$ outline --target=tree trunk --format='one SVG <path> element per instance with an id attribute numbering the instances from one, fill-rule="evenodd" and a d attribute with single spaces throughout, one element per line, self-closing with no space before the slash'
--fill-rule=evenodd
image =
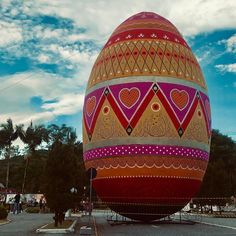
<path id="1" fill-rule="evenodd" d="M 210 213 L 213 214 L 213 208 L 211 203 L 210 208 Z"/>
<path id="2" fill-rule="evenodd" d="M 63 220 L 62 215 L 64 213 L 60 212 L 59 215 L 59 219 L 58 220 L 60 225 L 62 225 Z"/>
<path id="3" fill-rule="evenodd" d="M 25 186 L 26 179 L 28 166 L 29 164 L 29 156 L 27 156 L 26 163 L 25 165 L 24 174 L 22 186 L 22 194 L 24 194 Z"/>
<path id="4" fill-rule="evenodd" d="M 10 164 L 10 144 L 6 153 L 7 164 L 6 177 L 6 183 L 5 186 L 7 190 L 8 188 L 9 182 L 9 178 Z"/>
<path id="5" fill-rule="evenodd" d="M 54 221 L 54 226 L 57 227 L 58 227 L 59 213 L 57 212 L 55 212 L 55 216 L 53 217 Z"/>
<path id="6" fill-rule="evenodd" d="M 54 226 L 57 227 L 58 227 L 58 222 L 61 226 L 64 220 L 65 214 L 62 212 L 57 212 L 56 210 L 55 215 L 53 218 L 54 220 Z"/>

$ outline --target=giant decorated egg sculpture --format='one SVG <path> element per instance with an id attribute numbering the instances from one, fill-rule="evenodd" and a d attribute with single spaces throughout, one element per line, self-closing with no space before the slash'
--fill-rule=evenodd
<path id="1" fill-rule="evenodd" d="M 109 207 L 120 214 L 136 220 L 151 221 L 171 214 L 179 210 L 189 202 L 199 189 L 208 163 L 211 126 L 210 106 L 205 82 L 199 65 L 192 51 L 175 26 L 166 19 L 154 13 L 148 12 L 142 12 L 129 18 L 116 28 L 101 51 L 92 69 L 87 86 L 83 115 L 83 131 L 84 159 L 86 168 L 96 168 L 97 175 L 93 182 L 93 186 L 101 199 L 107 203 Z"/>

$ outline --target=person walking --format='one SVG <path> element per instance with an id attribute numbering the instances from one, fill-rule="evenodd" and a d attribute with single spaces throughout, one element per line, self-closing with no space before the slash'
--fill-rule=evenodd
<path id="1" fill-rule="evenodd" d="M 17 193 L 14 198 L 14 205 L 13 214 L 17 213 L 18 215 L 20 212 L 20 199 L 21 197 L 19 193 Z"/>

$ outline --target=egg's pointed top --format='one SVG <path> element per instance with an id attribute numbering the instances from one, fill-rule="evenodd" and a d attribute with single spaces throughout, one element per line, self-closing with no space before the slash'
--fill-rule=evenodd
<path id="1" fill-rule="evenodd" d="M 140 12 L 130 17 L 123 22 L 116 28 L 111 37 L 112 37 L 122 32 L 133 30 L 142 29 L 147 30 L 158 29 L 166 31 L 171 32 L 176 35 L 182 37 L 178 30 L 177 29 L 170 21 L 163 17 L 153 12 Z"/>
<path id="2" fill-rule="evenodd" d="M 124 22 L 130 21 L 133 20 L 139 20 L 150 19 L 154 19 L 165 20 L 169 22 L 168 20 L 161 16 L 153 12 L 141 12 L 139 13 L 138 13 L 130 17 L 125 21 Z"/>
<path id="3" fill-rule="evenodd" d="M 116 78 L 133 77 L 133 80 L 136 80 L 136 76 L 158 76 L 175 78 L 178 80 L 183 80 L 197 84 L 204 89 L 206 89 L 204 78 L 199 65 L 190 48 L 184 38 L 173 24 L 162 16 L 152 12 L 140 12 L 130 17 L 118 26 L 114 31 L 104 46 L 95 63 L 89 79 L 88 88 L 91 88 L 99 83 L 112 80 Z"/>

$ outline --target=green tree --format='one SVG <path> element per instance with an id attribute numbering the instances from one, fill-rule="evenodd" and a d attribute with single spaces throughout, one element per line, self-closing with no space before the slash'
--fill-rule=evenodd
<path id="1" fill-rule="evenodd" d="M 212 133 L 211 147 L 210 152 L 210 156 L 208 165 L 198 197 L 205 198 L 215 198 L 210 200 L 205 199 L 201 204 L 218 205 L 224 205 L 225 201 L 224 199 L 236 194 L 236 144 L 232 139 L 227 136 L 222 134 L 217 130 L 213 130 Z"/>
<path id="2" fill-rule="evenodd" d="M 60 126 L 53 124 L 52 124 L 48 126 L 49 137 L 50 143 L 49 141 L 49 146 L 56 142 L 59 142 L 69 144 L 73 144 L 75 143 L 77 138 L 76 134 L 76 130 L 71 127 L 66 126 L 66 124 L 63 124 Z"/>
<path id="3" fill-rule="evenodd" d="M 47 180 L 44 180 L 44 171 L 46 166 L 46 162 L 48 158 L 48 150 L 37 150 L 30 158 L 30 163 L 28 167 L 27 174 L 27 176 L 25 188 L 25 192 L 32 193 L 44 192 L 44 182 Z M 22 189 L 22 185 L 25 167 L 25 162 L 24 157 L 25 156 L 20 153 L 20 155 L 17 155 L 17 153 L 12 153 L 10 161 L 9 182 L 9 187 L 13 188 L 20 192 Z M 1 161 L 0 159 L 0 183 L 4 183 L 5 186 L 5 179 L 6 173 L 7 161 L 6 159 L 2 159 Z"/>
<path id="4" fill-rule="evenodd" d="M 12 142 L 16 140 L 18 137 L 18 130 L 19 130 L 21 126 L 16 126 L 15 128 L 11 119 L 8 119 L 7 122 L 0 125 L 0 146 L 4 153 L 5 158 L 7 161 L 6 178 L 5 187 L 8 188 L 9 180 L 10 162 L 12 146 Z"/>
<path id="5" fill-rule="evenodd" d="M 47 203 L 51 210 L 53 210 L 55 214 L 54 218 L 56 227 L 58 226 L 58 222 L 61 224 L 64 219 L 64 212 L 73 207 L 73 194 L 70 192 L 71 188 L 75 186 L 77 179 L 76 180 L 77 172 L 77 163 L 75 151 L 75 147 L 71 144 L 64 144 L 60 142 L 55 142 L 52 147 L 49 153 L 49 157 L 47 162 L 45 174 L 46 179 L 47 179 L 45 192 Z"/>
<path id="6" fill-rule="evenodd" d="M 65 125 L 60 126 L 52 125 L 46 130 L 46 134 L 50 132 L 49 138 L 51 139 L 48 145 L 43 148 L 45 149 L 39 149 L 41 138 L 34 138 L 34 134 L 39 135 L 41 131 L 34 126 L 31 123 L 30 126 L 23 130 L 23 126 L 17 126 L 17 135 L 23 140 L 26 145 L 25 150 L 23 150 L 24 155 L 22 155 L 22 150 L 20 153 L 18 149 L 11 145 L 11 154 L 9 176 L 9 186 L 16 189 L 21 192 L 23 183 L 24 185 L 23 192 L 29 192 L 34 193 L 39 192 L 44 193 L 47 185 L 48 178 L 45 178 L 44 172 L 48 158 L 48 154 L 52 148 L 53 143 L 61 141 L 61 143 L 72 146 L 76 157 L 76 167 L 77 169 L 75 177 L 75 184 L 73 185 L 78 191 L 75 197 L 75 201 L 79 203 L 83 195 L 84 191 L 84 186 L 88 186 L 88 180 L 85 171 L 83 159 L 83 154 L 82 143 L 76 140 L 76 134 L 74 129 Z M 7 159 L 0 159 L 0 182 L 5 183 L 5 178 L 6 174 L 5 171 L 7 168 Z M 1 146 L 2 154 L 5 154 L 5 146 Z M 37 141 L 31 141 L 32 139 Z M 39 132 L 34 131 L 39 130 Z"/>
<path id="7" fill-rule="evenodd" d="M 228 195 L 229 194 L 233 195 L 236 194 L 236 143 L 229 137 L 220 133 L 218 130 L 213 130 L 212 135 L 212 141 L 211 148 L 209 165 L 215 164 L 215 166 L 217 162 L 221 162 L 223 163 L 220 168 L 224 170 L 224 174 L 221 178 L 226 178 L 225 186 L 223 191 Z M 215 169 L 215 171 L 221 171 L 216 169 Z"/>
<path id="8" fill-rule="evenodd" d="M 23 143 L 27 145 L 27 153 L 25 156 L 26 161 L 25 165 L 23 181 L 22 186 L 22 193 L 24 193 L 27 174 L 29 163 L 31 156 L 34 155 L 35 157 L 35 152 L 37 147 L 42 144 L 43 141 L 48 142 L 48 132 L 44 125 L 36 125 L 34 126 L 32 122 L 30 123 L 25 132 L 22 128 L 21 131 L 22 132 L 19 132 L 20 139 L 24 142 Z"/>

